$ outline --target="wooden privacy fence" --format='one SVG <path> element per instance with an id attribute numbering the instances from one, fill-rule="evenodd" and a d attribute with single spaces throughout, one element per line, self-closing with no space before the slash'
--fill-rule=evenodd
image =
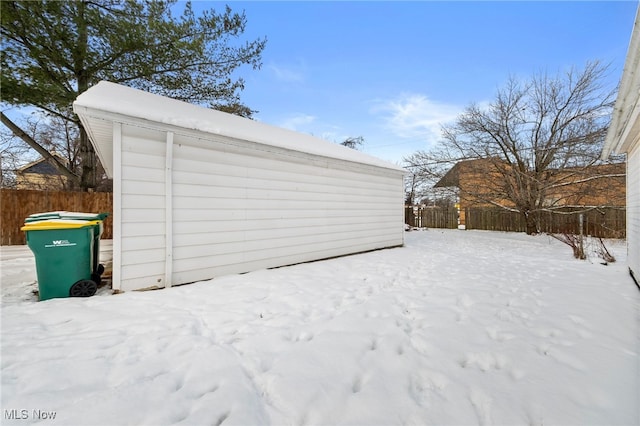
<path id="1" fill-rule="evenodd" d="M 20 230 L 24 223 L 25 218 L 32 214 L 59 210 L 94 213 L 108 212 L 109 216 L 104 223 L 103 239 L 112 239 L 112 204 L 113 200 L 112 193 L 98 192 L 94 193 L 78 192 L 61 192 L 30 190 L 22 190 L 0 189 L 0 209 L 1 213 L 0 234 L 0 245 L 24 245 L 26 241 L 24 232 Z"/>
<path id="2" fill-rule="evenodd" d="M 526 224 L 522 215 L 517 212 L 513 212 L 498 208 L 468 208 L 464 210 L 465 228 L 470 229 L 515 232 L 526 232 Z M 624 208 L 601 208 L 583 212 L 582 232 L 587 235 L 605 238 L 626 238 L 626 212 Z M 451 208 L 429 207 L 405 207 L 405 223 L 415 227 L 447 228 L 454 229 L 458 227 L 458 214 L 457 209 Z M 580 218 L 578 212 L 583 209 L 566 209 L 560 212 L 541 212 L 540 233 L 557 233 L 580 234 Z"/>
<path id="3" fill-rule="evenodd" d="M 454 208 L 428 207 L 413 207 L 405 206 L 405 223 L 413 227 L 438 228 L 456 229 L 458 226 L 458 211 Z"/>
<path id="4" fill-rule="evenodd" d="M 579 208 L 572 209 L 568 208 L 560 211 L 548 211 L 540 213 L 540 233 L 546 233 L 561 234 L 565 233 L 579 235 L 581 231 L 580 212 L 582 212 L 582 234 L 605 238 L 626 238 L 626 212 L 624 208 L 601 208 L 585 211 Z M 499 208 L 467 208 L 465 212 L 465 221 L 466 229 L 472 229 L 523 232 L 527 231 L 524 218 L 520 213 L 507 211 Z"/>

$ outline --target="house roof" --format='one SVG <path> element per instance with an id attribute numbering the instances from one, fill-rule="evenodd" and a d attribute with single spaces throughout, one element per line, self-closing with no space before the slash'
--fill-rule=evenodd
<path id="1" fill-rule="evenodd" d="M 474 159 L 472 160 L 464 160 L 457 163 L 434 185 L 434 188 L 456 187 L 460 187 L 460 174 L 472 172 L 478 172 L 482 173 L 489 170 L 487 164 L 496 164 L 496 159 Z M 561 170 L 569 172 L 575 170 L 585 171 L 590 176 L 606 174 L 625 174 L 625 163 L 612 163 L 610 164 L 604 164 L 592 165 L 587 168 L 577 167 L 568 167 Z"/>
<path id="2" fill-rule="evenodd" d="M 486 170 L 486 166 L 483 165 L 490 162 L 492 163 L 496 161 L 495 159 L 486 159 L 477 159 L 463 160 L 456 163 L 434 186 L 434 188 L 459 187 L 460 180 L 460 174 L 464 169 L 469 170 L 473 167 L 483 167 L 479 170 Z"/>
<path id="3" fill-rule="evenodd" d="M 273 147 L 374 166 L 401 172 L 405 172 L 401 167 L 347 147 L 308 135 L 277 127 L 268 124 L 165 97 L 105 81 L 102 81 L 77 97 L 73 105 L 75 111 L 80 117 L 97 149 L 101 161 L 107 172 L 111 177 L 113 168 L 112 135 L 112 122 L 131 123 L 138 123 L 143 120 L 173 131 L 188 130 L 229 137 L 261 144 L 266 149 Z"/>
<path id="4" fill-rule="evenodd" d="M 460 163 L 461 162 L 457 163 L 450 169 L 447 172 L 434 186 L 434 188 L 459 187 L 459 175 Z"/>
<path id="5" fill-rule="evenodd" d="M 45 175 L 62 175 L 62 173 L 45 158 L 41 158 L 37 160 L 27 164 L 15 170 L 19 173 L 29 173 Z M 57 157 L 63 164 L 66 163 L 66 159 L 55 153 L 53 155 Z"/>
<path id="6" fill-rule="evenodd" d="M 626 58 L 617 98 L 615 104 L 611 123 L 604 144 L 601 158 L 606 159 L 612 154 L 619 154 L 630 151 L 632 146 L 639 143 L 640 132 L 640 11 L 639 6 L 637 13 Z"/>

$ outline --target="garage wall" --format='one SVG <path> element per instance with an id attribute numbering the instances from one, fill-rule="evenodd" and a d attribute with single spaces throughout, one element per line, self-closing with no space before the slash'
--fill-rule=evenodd
<path id="1" fill-rule="evenodd" d="M 177 133 L 173 134 L 169 169 L 167 173 L 167 133 L 125 125 L 122 134 L 122 160 L 121 217 L 122 225 L 120 290 L 168 286 L 164 275 L 169 272 L 172 285 L 208 279 L 221 275 L 296 263 L 403 244 L 403 175 L 396 171 L 284 150 L 212 135 L 203 138 Z M 168 190 L 170 201 L 164 195 Z"/>
<path id="2" fill-rule="evenodd" d="M 368 174 L 361 170 L 349 170 L 355 166 L 299 154 L 286 156 L 283 152 L 262 151 L 250 145 L 243 147 L 218 141 L 190 139 L 176 136 L 173 153 L 174 283 L 210 278 L 225 273 L 242 272 L 402 244 L 402 180 L 398 175 L 385 175 L 371 167 Z"/>
<path id="3" fill-rule="evenodd" d="M 121 218 L 119 250 L 115 232 L 116 225 L 114 222 L 114 287 L 123 290 L 152 287 L 165 287 L 166 232 L 165 213 L 165 132 L 150 130 L 132 126 L 122 125 L 121 168 L 121 193 L 119 197 L 114 186 L 114 215 L 118 210 L 115 205 L 118 198 L 121 206 L 120 211 Z M 116 281 L 116 252 L 120 253 L 121 260 L 120 275 L 120 287 Z"/>

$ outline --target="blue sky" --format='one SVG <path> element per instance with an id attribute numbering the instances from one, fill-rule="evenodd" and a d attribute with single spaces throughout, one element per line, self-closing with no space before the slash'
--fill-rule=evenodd
<path id="1" fill-rule="evenodd" d="M 240 73 L 247 82 L 241 97 L 244 103 L 258 111 L 255 119 L 338 142 L 350 136 L 362 136 L 366 142 L 361 151 L 398 164 L 404 156 L 428 147 L 438 139 L 440 124 L 452 120 L 469 104 L 490 101 L 509 76 L 526 78 L 541 70 L 554 74 L 596 59 L 611 64 L 607 84 L 615 87 L 621 75 L 638 4 L 634 1 L 580 2 L 457 2 L 414 1 L 408 2 L 352 2 L 334 1 L 312 2 L 249 2 L 233 1 L 228 3 L 233 10 L 244 10 L 247 18 L 246 40 L 266 36 L 268 40 L 261 70 L 242 69 Z M 194 9 L 223 8 L 225 3 L 195 0 Z"/>

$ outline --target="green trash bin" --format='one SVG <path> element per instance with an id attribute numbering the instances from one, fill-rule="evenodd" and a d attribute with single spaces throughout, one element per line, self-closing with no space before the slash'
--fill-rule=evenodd
<path id="1" fill-rule="evenodd" d="M 100 227 L 101 221 L 95 220 L 44 219 L 26 223 L 21 229 L 26 232 L 27 244 L 34 254 L 35 258 L 40 300 L 47 300 L 52 298 L 75 297 L 85 297 L 92 296 L 96 292 L 99 279 L 99 267 L 95 261 L 94 249 L 96 238 L 96 228 Z"/>
<path id="2" fill-rule="evenodd" d="M 37 213 L 31 215 L 25 219 L 25 224 L 31 223 L 44 220 L 56 219 L 100 221 L 94 227 L 93 261 L 96 269 L 92 279 L 100 285 L 101 276 L 104 271 L 104 266 L 99 264 L 100 248 L 100 239 L 104 228 L 103 221 L 108 217 L 108 213 L 88 213 L 80 212 L 58 211 L 53 211 L 51 212 Z"/>

